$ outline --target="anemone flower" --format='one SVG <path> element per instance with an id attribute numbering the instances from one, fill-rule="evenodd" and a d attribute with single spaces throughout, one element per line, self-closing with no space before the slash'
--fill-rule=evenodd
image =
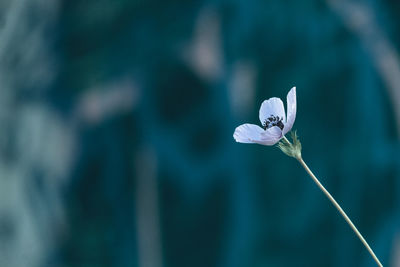
<path id="1" fill-rule="evenodd" d="M 291 130 L 295 120 L 297 104 L 296 103 L 296 89 L 294 86 L 289 92 L 287 96 L 287 115 L 285 112 L 283 103 L 280 98 L 273 97 L 263 102 L 259 111 L 259 118 L 263 127 L 252 124 L 244 124 L 237 127 L 233 135 L 236 142 L 245 143 L 253 143 L 271 146 L 278 143 L 277 147 L 285 154 L 298 160 L 299 162 L 319 188 L 331 202 L 346 221 L 374 259 L 378 266 L 382 267 L 383 266 L 369 245 L 353 223 L 337 202 L 316 177 L 304 161 L 301 154 L 302 146 L 297 136 L 296 132 L 291 132 L 292 143 L 284 136 Z"/>
<path id="2" fill-rule="evenodd" d="M 259 118 L 263 127 L 253 124 L 242 124 L 236 128 L 233 136 L 236 142 L 245 143 L 255 143 L 263 145 L 268 145 L 270 146 L 275 144 L 287 133 L 291 130 L 295 120 L 296 114 L 296 87 L 293 87 L 287 95 L 287 117 L 284 109 L 284 105 L 281 99 L 276 97 L 269 98 L 262 103 L 259 112 Z"/>

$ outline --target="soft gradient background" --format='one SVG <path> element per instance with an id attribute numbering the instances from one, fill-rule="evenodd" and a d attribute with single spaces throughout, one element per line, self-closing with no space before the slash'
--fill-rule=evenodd
<path id="1" fill-rule="evenodd" d="M 275 147 L 238 144 L 231 138 L 235 127 L 245 122 L 258 123 L 258 109 L 263 100 L 273 96 L 284 98 L 292 86 L 297 86 L 298 113 L 295 125 L 302 142 L 304 159 L 357 225 L 385 266 L 400 266 L 400 142 L 400 68 L 398 52 L 400 48 L 400 5 L 398 1 L 356 0 L 301 1 L 213 0 L 209 1 L 115 0 L 78 1 L 66 0 L 0 0 L 0 267 L 104 267 L 108 266 L 169 267 L 198 267 L 375 266 L 373 260 L 345 222 L 296 161 L 286 156 Z"/>

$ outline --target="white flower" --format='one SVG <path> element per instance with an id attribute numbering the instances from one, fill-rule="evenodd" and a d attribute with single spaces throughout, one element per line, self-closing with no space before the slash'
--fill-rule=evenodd
<path id="1" fill-rule="evenodd" d="M 260 107 L 259 118 L 263 127 L 252 124 L 242 124 L 235 129 L 233 136 L 236 142 L 245 143 L 255 143 L 265 145 L 274 145 L 287 133 L 291 130 L 295 120 L 296 114 L 296 87 L 293 87 L 289 92 L 287 96 L 287 119 L 285 112 L 283 103 L 281 99 L 274 97 L 264 101 Z"/>

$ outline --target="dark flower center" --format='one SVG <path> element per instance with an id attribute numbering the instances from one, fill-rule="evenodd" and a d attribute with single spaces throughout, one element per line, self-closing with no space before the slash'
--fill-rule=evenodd
<path id="1" fill-rule="evenodd" d="M 263 126 L 264 130 L 268 129 L 274 126 L 278 126 L 282 131 L 284 127 L 283 121 L 282 123 L 283 118 L 281 118 L 278 116 L 270 115 L 270 117 L 269 117 L 264 121 Z"/>

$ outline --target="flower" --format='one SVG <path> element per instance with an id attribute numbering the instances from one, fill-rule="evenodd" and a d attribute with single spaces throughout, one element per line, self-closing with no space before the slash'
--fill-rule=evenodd
<path id="1" fill-rule="evenodd" d="M 259 112 L 259 118 L 263 127 L 252 124 L 242 124 L 235 129 L 233 136 L 236 142 L 245 143 L 255 143 L 263 145 L 268 145 L 270 146 L 275 144 L 287 133 L 291 130 L 295 120 L 296 114 L 296 87 L 293 87 L 287 95 L 287 119 L 285 112 L 283 103 L 281 99 L 274 97 L 264 101 L 261 105 Z"/>

